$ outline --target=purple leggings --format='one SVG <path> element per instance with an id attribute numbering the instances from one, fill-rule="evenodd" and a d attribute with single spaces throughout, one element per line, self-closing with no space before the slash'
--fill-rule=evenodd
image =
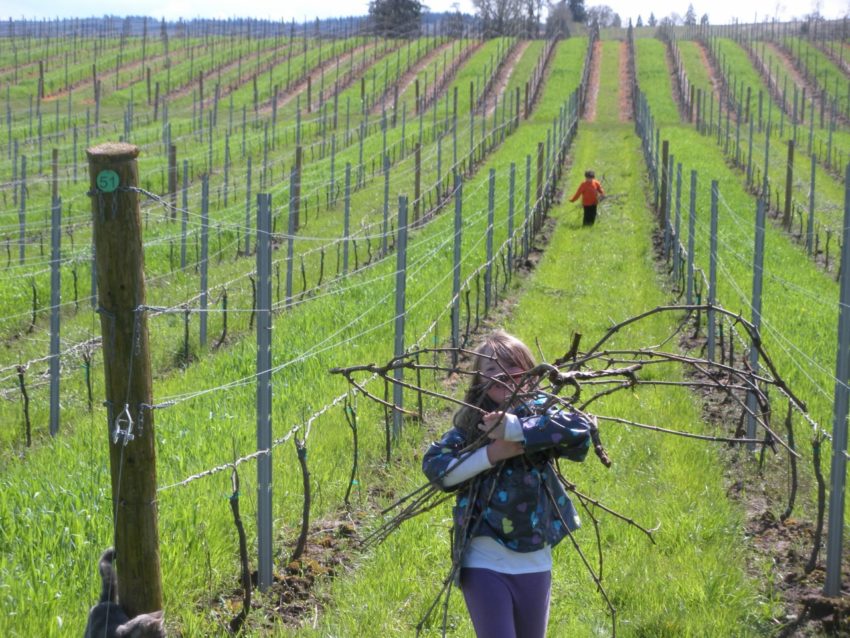
<path id="1" fill-rule="evenodd" d="M 548 622 L 551 579 L 551 572 L 542 572 L 523 574 L 506 574 L 479 568 L 462 568 L 460 579 L 460 584 L 476 634 L 480 638 L 544 638 Z"/>

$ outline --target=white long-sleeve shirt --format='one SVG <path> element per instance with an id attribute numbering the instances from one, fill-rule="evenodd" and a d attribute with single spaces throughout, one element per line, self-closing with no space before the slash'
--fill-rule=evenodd
<path id="1" fill-rule="evenodd" d="M 466 568 L 480 568 L 508 574 L 516 574 L 533 573 L 550 571 L 552 567 L 552 549 L 549 544 L 536 551 L 523 553 L 512 551 L 494 539 L 486 536 L 476 536 L 470 539 L 462 558 L 462 566 Z M 461 483 L 495 466 L 489 461 L 486 445 L 458 459 L 450 465 L 443 479 L 443 484 L 448 487 Z M 518 442 L 524 440 L 521 422 L 515 414 L 505 414 L 505 440 Z"/>

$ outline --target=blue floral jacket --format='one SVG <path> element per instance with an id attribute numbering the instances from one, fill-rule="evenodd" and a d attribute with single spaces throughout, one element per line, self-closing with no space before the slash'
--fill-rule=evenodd
<path id="1" fill-rule="evenodd" d="M 423 459 L 423 471 L 432 482 L 446 491 L 458 490 L 454 515 L 454 552 L 461 552 L 467 538 L 484 535 L 493 538 L 513 551 L 528 552 L 542 549 L 545 544 L 554 546 L 567 535 L 562 519 L 571 532 L 580 526 L 577 513 L 555 473 L 552 460 L 558 458 L 583 461 L 590 447 L 590 424 L 584 416 L 552 407 L 545 409 L 546 398 L 542 395 L 511 410 L 520 420 L 523 429 L 525 454 L 507 460 L 459 485 L 447 487 L 441 481 L 451 463 L 471 441 L 457 428 L 448 431 L 439 442 L 432 443 Z"/>

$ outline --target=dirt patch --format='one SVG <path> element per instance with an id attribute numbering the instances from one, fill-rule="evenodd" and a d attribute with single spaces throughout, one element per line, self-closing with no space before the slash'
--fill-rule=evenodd
<path id="1" fill-rule="evenodd" d="M 351 568 L 354 559 L 358 553 L 356 546 L 357 532 L 361 522 L 358 515 L 340 511 L 340 519 L 320 521 L 312 526 L 302 556 L 297 560 L 289 561 L 284 568 L 275 572 L 272 583 L 267 592 L 261 595 L 257 594 L 258 575 L 255 570 L 251 575 L 251 584 L 255 591 L 251 600 L 251 612 L 243 627 L 247 629 L 269 629 L 281 623 L 288 627 L 315 626 L 320 612 L 327 603 L 326 596 L 319 585 Z M 244 605 L 243 590 L 237 585 L 233 590 L 211 601 L 212 613 L 222 627 L 236 627 L 238 622 L 237 618 Z"/>
<path id="2" fill-rule="evenodd" d="M 619 54 L 619 120 L 622 122 L 632 121 L 634 116 L 633 109 L 632 80 L 630 70 L 630 63 L 629 48 L 627 42 L 621 42 Z"/>
<path id="3" fill-rule="evenodd" d="M 415 80 L 419 73 L 444 51 L 452 46 L 452 42 L 448 41 L 427 54 L 408 69 L 397 82 L 398 90 L 400 96 Z M 382 109 L 387 107 L 386 102 L 391 91 L 389 90 L 375 102 L 370 111 L 370 115 L 376 115 L 381 113 Z M 438 81 L 434 77 L 431 82 Z M 425 90 L 423 90 L 421 95 L 425 95 Z"/>
<path id="4" fill-rule="evenodd" d="M 318 81 L 325 73 L 338 64 L 346 63 L 362 53 L 364 49 L 370 48 L 372 44 L 364 44 L 353 49 L 342 56 L 330 57 L 321 64 L 308 71 L 307 75 L 298 82 L 290 86 L 289 90 L 280 94 L 277 100 L 277 109 L 281 108 L 293 100 L 299 94 L 306 91 L 309 82 L 314 89 L 315 97 L 310 97 L 318 103 Z M 272 101 L 270 100 L 259 108 L 260 115 L 268 114 L 273 110 Z M 338 85 L 337 90 L 342 91 L 354 80 L 357 73 L 351 73 L 348 81 Z M 387 50 L 381 56 L 387 55 L 393 51 Z"/>
<path id="5" fill-rule="evenodd" d="M 501 102 L 514 69 L 516 65 L 530 44 L 530 41 L 524 41 L 515 46 L 497 74 L 497 77 L 491 90 L 492 94 L 498 97 L 499 102 Z M 489 116 L 494 112 L 496 102 L 495 100 L 490 103 L 484 115 Z"/>
<path id="6" fill-rule="evenodd" d="M 711 63 L 703 43 L 697 40 L 695 41 L 703 66 L 708 71 L 711 86 L 713 91 L 716 95 L 720 95 L 723 85 L 716 68 Z"/>
<path id="7" fill-rule="evenodd" d="M 726 95 L 728 100 L 729 89 L 718 67 L 714 58 L 710 56 L 708 51 L 702 42 L 697 41 L 696 44 L 698 48 L 702 62 L 709 75 L 711 85 L 713 93 L 717 96 L 718 102 L 718 119 L 720 116 L 720 112 L 724 98 L 722 97 Z M 731 108 L 727 105 L 726 117 L 731 122 L 737 122 L 737 108 Z M 704 95 L 704 104 L 713 99 L 710 95 Z M 700 119 L 704 120 L 709 116 L 703 112 Z M 696 109 L 696 105 L 692 108 Z"/>
<path id="8" fill-rule="evenodd" d="M 812 95 L 813 87 L 807 83 L 804 77 L 798 71 L 793 61 L 785 51 L 770 41 L 765 44 L 765 52 L 774 57 L 781 67 L 790 77 L 794 83 L 800 88 L 806 88 L 808 94 Z M 763 60 L 767 65 L 768 60 Z M 776 83 L 775 77 L 772 82 Z"/>
<path id="9" fill-rule="evenodd" d="M 598 97 L 602 47 L 602 43 L 598 38 L 594 44 L 593 52 L 591 58 L 591 65 L 588 82 L 584 114 L 583 119 L 588 122 L 594 122 L 596 119 L 596 114 Z"/>

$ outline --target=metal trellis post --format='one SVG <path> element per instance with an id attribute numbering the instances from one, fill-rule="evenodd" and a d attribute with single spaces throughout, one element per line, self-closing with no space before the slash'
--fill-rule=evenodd
<path id="1" fill-rule="evenodd" d="M 692 169 L 691 174 L 690 203 L 689 210 L 689 235 L 688 240 L 687 273 L 686 301 L 688 305 L 692 305 L 694 296 L 694 262 L 695 240 L 696 212 L 696 200 L 697 172 Z"/>
<path id="2" fill-rule="evenodd" d="M 484 311 L 485 316 L 488 315 L 492 299 L 493 246 L 494 225 L 495 205 L 495 169 L 491 168 L 489 172 L 488 207 L 488 223 L 486 233 L 486 266 L 484 276 L 485 288 Z"/>
<path id="3" fill-rule="evenodd" d="M 753 271 L 752 304 L 752 316 L 751 320 L 756 330 L 760 330 L 761 320 L 764 251 L 765 237 L 765 203 L 763 198 L 759 198 L 757 203 Z M 747 394 L 747 438 L 754 439 L 756 435 L 756 428 L 757 424 L 755 416 L 758 407 L 755 392 L 751 390 Z M 759 358 L 758 351 L 755 347 L 751 347 L 749 357 L 750 367 L 753 375 L 757 375 L 759 368 Z M 756 448 L 753 442 L 747 444 L 748 449 L 752 451 Z"/>
<path id="4" fill-rule="evenodd" d="M 716 315 L 714 308 L 716 301 L 717 263 L 718 206 L 718 180 L 711 180 L 711 203 L 709 273 L 708 299 L 709 309 L 707 313 L 707 356 L 709 361 L 715 362 Z"/>
<path id="5" fill-rule="evenodd" d="M 824 590 L 824 595 L 833 597 L 841 595 L 841 570 L 845 498 L 848 401 L 850 397 L 850 387 L 847 382 L 850 378 L 850 164 L 845 172 L 845 203 L 842 250 L 838 334 L 838 345 L 834 399 L 834 411 L 832 441 L 831 486 L 829 499 L 826 576 Z"/>
<path id="6" fill-rule="evenodd" d="M 396 358 L 403 356 L 405 351 L 406 266 L 407 256 L 408 212 L 408 202 L 406 196 L 399 196 L 398 225 L 396 284 L 395 315 L 395 333 L 394 352 Z M 402 367 L 397 367 L 394 371 L 393 401 L 395 408 L 393 412 L 393 436 L 397 439 L 401 432 L 403 413 L 403 388 L 400 384 L 403 380 L 404 372 Z"/>
<path id="7" fill-rule="evenodd" d="M 271 411 L 272 392 L 271 383 L 271 331 L 272 327 L 271 302 L 271 196 L 267 194 L 257 194 L 257 233 L 256 237 L 257 301 L 256 315 L 257 321 L 257 451 L 267 453 L 259 455 L 257 460 L 258 484 L 257 514 L 258 518 L 257 540 L 258 544 L 258 583 L 261 591 L 266 591 L 272 583 L 272 460 L 271 456 L 272 436 Z"/>
<path id="8" fill-rule="evenodd" d="M 200 309 L 199 326 L 199 344 L 201 348 L 206 347 L 207 337 L 207 314 L 208 298 L 209 234 L 209 176 L 205 174 L 202 179 L 201 237 L 200 276 L 200 290 L 199 305 Z"/>
<path id="9" fill-rule="evenodd" d="M 49 365 L 50 385 L 50 407 L 49 428 L 50 434 L 54 436 L 58 433 L 59 421 L 60 357 L 60 320 L 61 286 L 60 270 L 61 262 L 61 199 L 54 197 L 52 205 L 51 249 L 51 290 L 50 303 L 51 307 L 50 326 L 50 361 Z"/>
<path id="10" fill-rule="evenodd" d="M 460 278 L 462 235 L 462 188 L 463 184 L 461 174 L 456 170 L 454 174 L 455 204 L 453 270 L 452 321 L 452 344 L 453 350 L 452 363 L 455 368 L 458 363 L 458 350 L 460 343 L 459 333 L 460 329 Z"/>

